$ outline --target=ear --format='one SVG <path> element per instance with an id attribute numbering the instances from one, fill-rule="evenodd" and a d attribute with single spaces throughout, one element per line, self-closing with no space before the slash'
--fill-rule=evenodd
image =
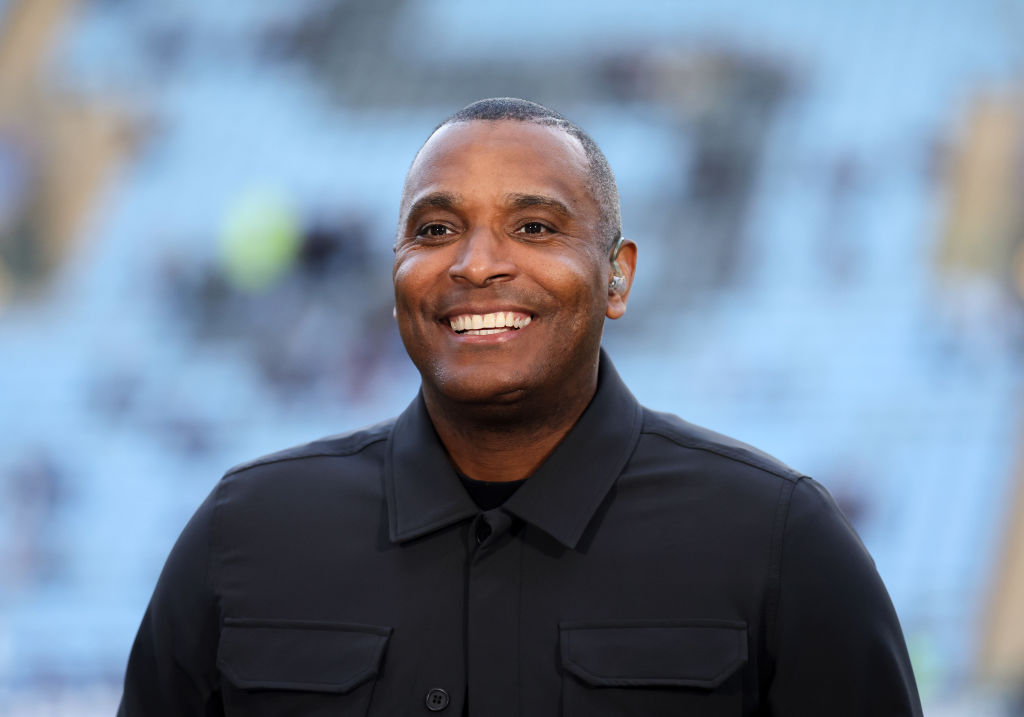
<path id="1" fill-rule="evenodd" d="M 637 257 L 637 245 L 631 240 L 623 239 L 615 261 L 624 280 L 624 287 L 619 291 L 609 291 L 606 316 L 611 319 L 617 319 L 625 314 L 627 301 L 634 280 Z M 615 273 L 614 265 L 609 265 L 608 279 L 611 280 Z"/>

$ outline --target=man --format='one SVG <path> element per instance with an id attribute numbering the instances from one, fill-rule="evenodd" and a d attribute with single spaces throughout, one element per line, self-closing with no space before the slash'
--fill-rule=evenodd
<path id="1" fill-rule="evenodd" d="M 143 621 L 128 666 L 121 715 L 406 715 L 436 712 L 477 717 L 568 715 L 920 715 L 920 707 L 900 627 L 869 556 L 826 492 L 818 484 L 748 446 L 638 405 L 600 349 L 603 320 L 624 314 L 636 263 L 636 245 L 620 239 L 617 190 L 604 156 L 583 131 L 543 106 L 508 98 L 476 102 L 445 121 L 419 151 L 408 173 L 402 197 L 393 275 L 396 315 L 402 339 L 423 380 L 420 394 L 398 419 L 264 457 L 229 471 L 189 523 L 169 557 Z"/>

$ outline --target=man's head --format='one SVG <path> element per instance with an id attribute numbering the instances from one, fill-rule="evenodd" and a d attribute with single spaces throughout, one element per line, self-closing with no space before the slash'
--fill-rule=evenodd
<path id="1" fill-rule="evenodd" d="M 626 241 L 618 259 L 626 280 L 623 288 L 608 289 L 614 272 L 608 253 L 619 234 L 618 203 L 614 180 L 602 153 L 586 134 L 553 111 L 523 100 L 501 99 L 476 102 L 443 122 L 419 151 L 408 173 L 402 198 L 394 270 L 396 313 L 402 338 L 421 374 L 427 398 L 496 407 L 514 405 L 526 399 L 565 400 L 593 387 L 604 317 L 618 318 L 624 312 L 636 256 L 635 245 Z"/>

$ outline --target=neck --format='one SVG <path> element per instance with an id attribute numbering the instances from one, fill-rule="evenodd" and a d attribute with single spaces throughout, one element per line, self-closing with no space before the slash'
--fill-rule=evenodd
<path id="1" fill-rule="evenodd" d="M 464 475 L 477 480 L 496 482 L 505 482 L 523 479 L 531 476 L 570 431 L 591 401 L 597 386 L 597 365 L 583 376 L 578 384 L 556 392 L 533 391 L 544 394 L 543 400 L 521 399 L 510 405 L 455 403 L 424 387 L 424 399 L 428 413 L 441 440 L 455 465 Z"/>

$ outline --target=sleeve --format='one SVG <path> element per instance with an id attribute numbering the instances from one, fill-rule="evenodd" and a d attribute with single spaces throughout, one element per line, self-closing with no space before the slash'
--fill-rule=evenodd
<path id="1" fill-rule="evenodd" d="M 768 692 L 769 713 L 781 717 L 921 716 L 922 710 L 905 642 L 894 608 L 872 560 L 854 530 L 824 488 L 810 478 L 803 478 L 794 487 L 782 539 L 776 617 L 768 637 L 774 670 Z"/>
<path id="2" fill-rule="evenodd" d="M 128 660 L 122 699 L 117 713 L 118 717 L 209 717 L 222 714 L 216 665 L 219 625 L 217 604 L 208 579 L 208 569 L 212 523 L 217 490 L 215 489 L 199 508 L 185 527 L 167 559 L 143 618 Z"/>

